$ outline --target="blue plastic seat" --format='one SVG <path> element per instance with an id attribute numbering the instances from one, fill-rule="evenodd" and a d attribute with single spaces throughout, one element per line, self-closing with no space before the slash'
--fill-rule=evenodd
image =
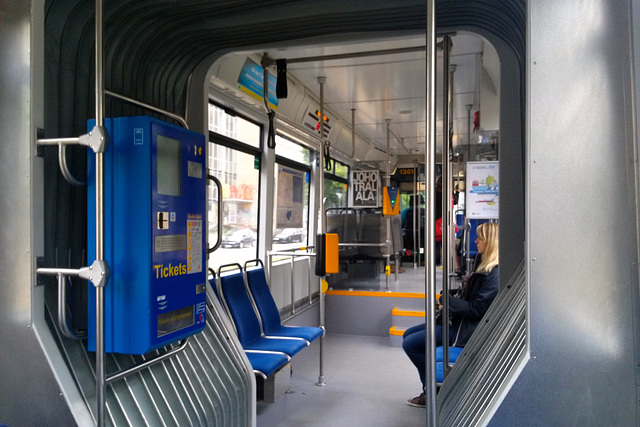
<path id="1" fill-rule="evenodd" d="M 436 383 L 443 383 L 443 362 L 436 362 Z"/>
<path id="2" fill-rule="evenodd" d="M 449 362 L 454 364 L 457 360 L 463 349 L 462 347 L 449 347 Z M 444 361 L 443 354 L 443 348 L 444 347 L 440 346 L 436 348 L 436 362 L 442 362 Z"/>
<path id="3" fill-rule="evenodd" d="M 263 336 L 257 316 L 252 304 L 244 282 L 241 266 L 236 264 L 238 269 L 231 272 L 218 273 L 220 281 L 222 295 L 236 328 L 239 340 L 242 346 L 245 350 L 257 350 L 279 352 L 292 356 L 307 346 L 308 342 L 302 339 L 292 338 L 275 338 Z M 227 267 L 222 265 L 221 269 Z"/>
<path id="4" fill-rule="evenodd" d="M 318 327 L 288 326 L 282 325 L 279 311 L 268 286 L 264 269 L 260 260 L 253 260 L 245 263 L 245 268 L 248 286 L 259 313 L 262 323 L 264 334 L 268 336 L 291 337 L 296 337 L 306 339 L 309 343 L 325 333 L 323 329 Z M 247 264 L 256 262 L 255 267 L 247 267 Z"/>
<path id="5" fill-rule="evenodd" d="M 215 271 L 210 268 L 208 269 L 210 274 L 207 278 L 209 282 L 209 284 L 214 292 L 215 296 L 217 297 L 218 301 L 222 303 L 217 286 Z"/>
<path id="6" fill-rule="evenodd" d="M 260 375 L 264 380 L 289 362 L 290 359 L 286 354 L 254 352 L 250 350 L 245 352 L 250 363 L 255 373 Z"/>

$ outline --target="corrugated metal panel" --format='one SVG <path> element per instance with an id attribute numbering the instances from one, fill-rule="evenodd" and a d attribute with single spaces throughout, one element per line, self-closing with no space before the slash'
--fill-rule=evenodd
<path id="1" fill-rule="evenodd" d="M 526 358 L 526 303 L 527 299 L 524 263 L 521 263 L 506 287 L 501 291 L 467 345 L 443 384 L 438 396 L 439 426 L 473 426 L 486 424 L 501 401 L 501 393 L 508 384 L 511 377 Z"/>
<path id="2" fill-rule="evenodd" d="M 237 339 L 230 332 L 230 326 L 218 302 L 209 298 L 206 330 L 192 337 L 184 351 L 166 360 L 111 384 L 107 389 L 106 412 L 107 423 L 116 426 L 165 426 L 180 425 L 205 426 L 209 425 L 234 427 L 252 425 L 255 416 L 254 405 L 255 386 L 251 367 L 238 349 Z M 87 351 L 85 342 L 61 339 L 63 350 L 86 402 L 94 415 L 96 410 L 94 365 L 95 361 L 94 353 Z M 109 354 L 107 358 L 107 372 L 115 372 L 129 367 L 153 355 L 139 356 Z"/>

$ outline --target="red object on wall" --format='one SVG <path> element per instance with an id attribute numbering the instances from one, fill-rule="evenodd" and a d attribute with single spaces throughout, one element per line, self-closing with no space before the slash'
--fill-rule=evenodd
<path id="1" fill-rule="evenodd" d="M 473 132 L 477 132 L 479 130 L 480 126 L 480 111 L 476 111 L 474 114 L 474 125 Z"/>

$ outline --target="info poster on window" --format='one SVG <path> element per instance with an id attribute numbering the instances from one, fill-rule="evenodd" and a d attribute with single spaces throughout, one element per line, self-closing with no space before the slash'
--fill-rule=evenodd
<path id="1" fill-rule="evenodd" d="M 466 176 L 466 213 L 468 218 L 473 219 L 499 219 L 499 161 L 485 161 L 483 162 L 468 162 Z"/>
<path id="2" fill-rule="evenodd" d="M 379 207 L 379 193 L 380 189 L 379 184 L 379 170 L 360 170 L 351 172 L 351 207 L 357 208 L 366 207 Z"/>
<path id="3" fill-rule="evenodd" d="M 276 228 L 301 228 L 303 225 L 303 214 L 304 208 L 303 204 L 304 172 L 291 169 L 280 166 L 278 168 L 278 186 L 277 203 Z"/>

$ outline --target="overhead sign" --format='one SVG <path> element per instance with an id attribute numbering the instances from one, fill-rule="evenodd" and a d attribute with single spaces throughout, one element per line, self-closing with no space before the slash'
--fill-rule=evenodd
<path id="1" fill-rule="evenodd" d="M 241 91 L 262 102 L 263 102 L 263 97 L 264 87 L 263 83 L 264 77 L 263 68 L 252 60 L 247 58 L 239 74 L 237 86 Z M 269 105 L 273 110 L 277 109 L 278 103 L 278 99 L 276 95 L 276 77 L 268 73 L 268 99 Z"/>
<path id="2" fill-rule="evenodd" d="M 468 162 L 466 176 L 466 211 L 468 218 L 475 219 L 499 219 L 499 161 L 487 161 L 485 162 Z"/>
<path id="3" fill-rule="evenodd" d="M 351 171 L 351 207 L 379 207 L 379 170 L 360 170 L 360 171 Z"/>

